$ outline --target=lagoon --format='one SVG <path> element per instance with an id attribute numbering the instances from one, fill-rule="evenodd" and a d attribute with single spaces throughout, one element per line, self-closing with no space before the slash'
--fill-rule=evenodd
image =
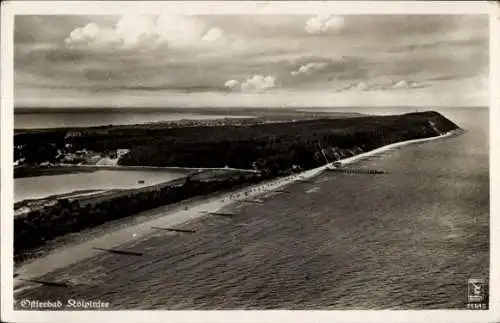
<path id="1" fill-rule="evenodd" d="M 182 171 L 156 170 L 98 170 L 94 172 L 86 172 L 71 174 L 17 178 L 14 181 L 14 200 L 17 202 L 29 199 L 38 199 L 45 198 L 50 196 L 69 193 L 74 191 L 87 190 L 129 189 L 143 187 L 170 181 L 183 177 L 187 174 Z M 138 183 L 142 180 L 145 183 Z"/>

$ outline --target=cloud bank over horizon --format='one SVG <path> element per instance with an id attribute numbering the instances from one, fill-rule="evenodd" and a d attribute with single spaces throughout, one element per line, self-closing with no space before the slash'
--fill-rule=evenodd
<path id="1" fill-rule="evenodd" d="M 282 106 L 297 104 L 314 105 L 404 104 L 410 101 L 415 104 L 448 105 L 460 104 L 485 105 L 488 100 L 488 16 L 448 15 L 392 16 L 376 15 L 342 16 L 329 14 L 296 16 L 278 15 L 263 16 L 237 15 L 178 16 L 169 14 L 132 16 L 16 16 L 14 42 L 15 106 L 84 105 L 94 101 L 88 97 L 98 97 L 101 105 L 121 105 L 119 97 L 140 97 L 143 104 L 201 106 L 207 104 L 236 106 L 244 100 L 265 106 L 271 104 Z M 301 94 L 309 100 L 299 99 Z"/>

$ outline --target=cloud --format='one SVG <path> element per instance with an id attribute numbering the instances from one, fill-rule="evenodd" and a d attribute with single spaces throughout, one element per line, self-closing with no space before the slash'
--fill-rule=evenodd
<path id="1" fill-rule="evenodd" d="M 100 26 L 96 23 L 92 22 L 82 27 L 75 28 L 65 40 L 66 45 L 70 47 L 87 47 L 102 48 L 109 47 L 127 49 L 138 47 L 140 44 L 142 48 L 149 46 L 159 46 L 167 44 L 171 48 L 178 48 L 194 46 L 202 46 L 206 44 L 213 43 L 224 39 L 224 32 L 219 28 L 207 28 L 204 23 L 197 19 L 192 17 L 169 15 L 150 16 L 138 15 L 125 15 L 113 26 Z"/>
<path id="2" fill-rule="evenodd" d="M 146 16 L 134 16 L 128 15 L 121 18 L 117 23 L 115 27 L 115 32 L 117 37 L 123 41 L 124 46 L 128 47 L 132 47 L 138 45 L 143 41 L 152 40 L 156 40 L 158 36 L 155 23 L 150 17 Z"/>
<path id="3" fill-rule="evenodd" d="M 174 47 L 195 46 L 202 42 L 205 32 L 206 27 L 199 21 L 193 18 L 181 16 L 161 15 L 156 19 L 156 32 L 159 37 L 159 42 L 168 42 L 170 47 Z"/>
<path id="4" fill-rule="evenodd" d="M 301 66 L 298 70 L 293 71 L 290 73 L 292 76 L 296 76 L 302 74 L 308 74 L 315 70 L 321 70 L 327 67 L 329 65 L 325 62 L 312 62 Z"/>
<path id="5" fill-rule="evenodd" d="M 225 87 L 231 90 L 239 89 L 242 92 L 260 92 L 276 87 L 276 77 L 271 75 L 265 76 L 257 74 L 241 82 L 233 79 L 228 81 L 224 84 Z"/>
<path id="6" fill-rule="evenodd" d="M 393 85 L 394 90 L 395 89 L 406 88 L 410 87 L 410 84 L 405 80 L 401 80 L 399 81 Z"/>
<path id="7" fill-rule="evenodd" d="M 360 82 L 348 84 L 343 86 L 337 87 L 339 88 L 334 89 L 334 92 L 355 91 L 362 92 L 372 90 L 376 88 L 375 86 L 371 85 L 364 81 L 360 81 Z"/>
<path id="8" fill-rule="evenodd" d="M 325 14 L 321 14 L 307 20 L 305 28 L 309 34 L 316 34 L 323 33 L 329 30 L 339 30 L 343 28 L 344 24 L 344 18 L 340 16 L 331 15 Z"/>
<path id="9" fill-rule="evenodd" d="M 276 77 L 274 76 L 269 75 L 264 77 L 265 76 L 259 75 L 254 75 L 252 78 L 248 79 L 241 84 L 241 90 L 245 92 L 257 91 L 262 91 L 273 88 L 276 86 Z"/>
<path id="10" fill-rule="evenodd" d="M 237 86 L 240 85 L 240 82 L 236 80 L 232 79 L 234 80 L 231 80 L 227 81 L 224 85 L 226 88 L 233 89 Z"/>
<path id="11" fill-rule="evenodd" d="M 352 89 L 359 91 L 366 91 L 371 89 L 371 87 L 367 82 L 363 81 L 362 81 L 352 86 Z"/>
<path id="12" fill-rule="evenodd" d="M 425 88 L 429 86 L 428 84 L 423 84 L 419 82 L 413 81 L 401 80 L 395 83 L 390 81 L 388 82 L 381 82 L 369 83 L 365 81 L 361 81 L 356 83 L 349 84 L 339 88 L 335 89 L 334 92 L 353 91 L 363 92 L 372 91 L 386 91 L 408 89 L 412 89 Z"/>
<path id="13" fill-rule="evenodd" d="M 401 80 L 397 82 L 392 86 L 392 89 L 404 89 L 417 88 L 426 87 L 418 82 L 409 82 L 405 80 Z"/>
<path id="14" fill-rule="evenodd" d="M 89 23 L 83 27 L 79 27 L 73 30 L 70 34 L 65 40 L 66 45 L 71 46 L 79 46 L 83 45 L 93 47 L 108 46 L 106 45 L 118 44 L 122 41 L 118 34 L 111 28 L 105 27 L 103 28 L 95 23 Z"/>
<path id="15" fill-rule="evenodd" d="M 219 28 L 212 28 L 208 30 L 204 36 L 203 35 L 202 41 L 210 42 L 214 42 L 223 39 L 224 37 L 223 31 Z"/>
<path id="16" fill-rule="evenodd" d="M 331 108 L 333 106 L 344 108 L 350 106 L 354 108 L 362 106 L 394 107 L 409 106 L 487 106 L 488 100 L 487 90 L 470 92 L 471 86 L 478 80 L 466 79 L 464 80 L 453 80 L 441 83 L 438 85 L 412 91 L 372 91 L 360 92 L 348 91 L 340 93 L 330 93 L 323 91 L 302 91 L 298 92 L 290 91 L 272 91 L 261 93 L 249 93 L 229 95 L 220 92 L 204 93 L 183 93 L 156 91 L 119 91 L 111 93 L 103 92 L 90 94 L 77 90 L 72 90 L 28 88 L 20 88 L 14 99 L 16 107 L 33 106 L 52 106 L 73 107 L 106 106 L 113 107 L 128 106 L 163 107 L 168 106 L 191 107 L 280 107 L 287 106 L 292 108 L 315 107 Z"/>
<path id="17" fill-rule="evenodd" d="M 428 15 L 404 16 L 346 16 L 342 17 L 305 15 L 267 15 L 123 16 L 16 16 L 15 27 L 14 59 L 16 96 L 23 96 L 22 88 L 40 88 L 33 100 L 49 86 L 53 88 L 70 87 L 83 91 L 104 89 L 98 93 L 142 91 L 156 95 L 160 93 L 186 92 L 196 88 L 196 93 L 204 91 L 236 99 L 240 93 L 225 95 L 229 92 L 246 92 L 243 96 L 267 96 L 286 89 L 284 97 L 293 92 L 316 91 L 334 96 L 374 98 L 374 102 L 367 100 L 367 104 L 376 104 L 377 96 L 411 97 L 412 93 L 436 92 L 440 95 L 446 90 L 439 85 L 477 75 L 480 70 L 488 67 L 488 18 L 473 15 L 432 17 Z M 452 95 L 463 97 L 467 92 L 453 90 Z M 266 81 L 266 76 L 271 73 L 276 76 Z M 84 105 L 86 96 L 80 97 Z M 457 35 L 449 36 L 450 31 Z"/>

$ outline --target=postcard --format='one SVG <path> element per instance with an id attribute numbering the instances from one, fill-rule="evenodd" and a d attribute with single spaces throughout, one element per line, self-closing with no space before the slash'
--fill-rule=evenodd
<path id="1" fill-rule="evenodd" d="M 492 2 L 308 1 L 255 2 L 251 1 L 15 1 L 2 5 L 2 165 L 1 169 L 2 241 L 2 322 L 78 322 L 82 321 L 165 322 L 492 322 L 500 320 L 498 171 L 492 166 L 499 163 L 499 95 L 500 7 Z"/>

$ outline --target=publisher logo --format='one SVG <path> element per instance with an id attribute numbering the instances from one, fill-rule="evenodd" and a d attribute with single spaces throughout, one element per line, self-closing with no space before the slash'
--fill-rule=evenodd
<path id="1" fill-rule="evenodd" d="M 485 283 L 484 279 L 469 279 L 468 282 L 468 302 L 471 303 L 479 303 L 484 301 L 485 297 Z"/>

